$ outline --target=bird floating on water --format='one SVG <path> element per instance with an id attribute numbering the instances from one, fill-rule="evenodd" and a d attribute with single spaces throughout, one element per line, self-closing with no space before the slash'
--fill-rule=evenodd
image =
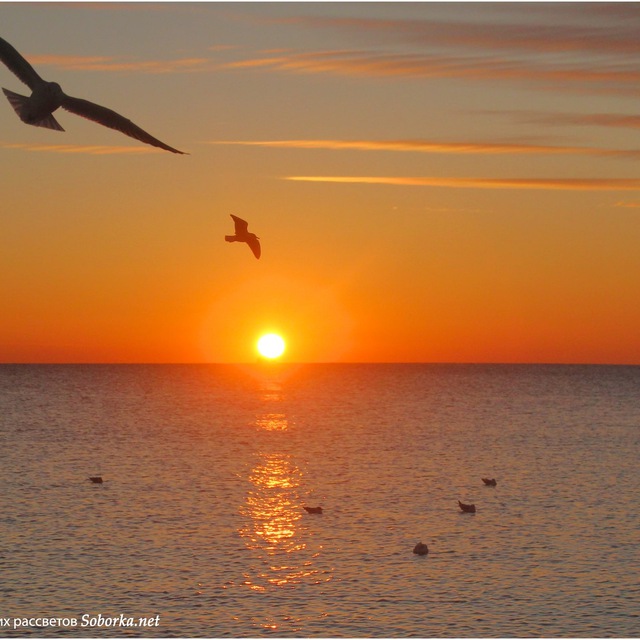
<path id="1" fill-rule="evenodd" d="M 413 548 L 413 553 L 419 555 L 424 556 L 422 555 L 427 555 L 429 552 L 428 546 L 424 543 L 420 542 Z"/>
<path id="2" fill-rule="evenodd" d="M 228 242 L 246 242 L 257 259 L 259 259 L 261 254 L 261 248 L 259 238 L 253 233 L 248 232 L 248 222 L 232 214 L 230 214 L 234 222 L 235 228 L 235 235 L 225 235 L 225 240 Z"/>
<path id="3" fill-rule="evenodd" d="M 322 514 L 324 509 L 320 506 L 316 507 L 310 507 L 304 506 L 305 511 L 310 514 Z"/>
<path id="4" fill-rule="evenodd" d="M 92 476 L 88 479 L 93 483 L 98 484 L 102 484 L 103 482 L 103 478 L 100 476 Z"/>
<path id="5" fill-rule="evenodd" d="M 58 83 L 44 81 L 26 59 L 8 42 L 0 37 L 0 60 L 24 83 L 32 90 L 31 97 L 24 96 L 3 88 L 4 93 L 21 120 L 27 124 L 61 131 L 65 131 L 52 114 L 60 107 L 68 111 L 120 132 L 147 144 L 178 154 L 185 153 L 171 147 L 152 136 L 125 117 L 112 110 L 83 99 L 71 97 L 65 94 Z"/>
<path id="6" fill-rule="evenodd" d="M 476 512 L 476 508 L 474 504 L 465 504 L 458 500 L 458 504 L 461 510 L 466 513 L 474 513 Z"/>
<path id="7" fill-rule="evenodd" d="M 496 486 L 497 484 L 497 482 L 495 478 L 490 479 L 488 478 L 482 478 L 483 483 L 487 486 Z"/>

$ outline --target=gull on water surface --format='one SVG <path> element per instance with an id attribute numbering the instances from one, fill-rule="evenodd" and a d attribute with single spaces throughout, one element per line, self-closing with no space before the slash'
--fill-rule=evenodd
<path id="1" fill-rule="evenodd" d="M 259 238 L 253 233 L 248 232 L 248 222 L 230 213 L 235 225 L 235 235 L 226 235 L 224 239 L 228 242 L 245 242 L 248 244 L 256 258 L 259 259 L 261 254 L 261 248 Z"/>
<path id="2" fill-rule="evenodd" d="M 65 94 L 58 83 L 43 80 L 24 57 L 8 42 L 0 37 L 0 60 L 24 83 L 31 89 L 32 93 L 30 97 L 20 95 L 5 88 L 3 90 L 13 108 L 24 123 L 61 131 L 65 131 L 52 115 L 54 111 L 60 107 L 70 112 L 121 132 L 144 143 L 175 153 L 184 154 L 183 152 L 171 147 L 157 139 L 115 111 L 80 98 L 75 98 Z"/>
<path id="3" fill-rule="evenodd" d="M 323 509 L 321 506 L 315 507 L 302 506 L 307 513 L 312 514 L 321 514 L 323 513 Z"/>
<path id="4" fill-rule="evenodd" d="M 458 500 L 458 504 L 462 512 L 469 513 L 475 513 L 476 509 L 475 504 L 465 504 Z"/>

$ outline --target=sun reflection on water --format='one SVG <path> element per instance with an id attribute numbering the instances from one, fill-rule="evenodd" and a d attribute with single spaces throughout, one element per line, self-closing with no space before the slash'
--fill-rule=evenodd
<path id="1" fill-rule="evenodd" d="M 278 413 L 268 413 L 256 419 L 256 426 L 267 431 L 285 431 L 289 426 L 285 415 Z"/>
<path id="2" fill-rule="evenodd" d="M 318 565 L 319 549 L 313 546 L 312 533 L 304 520 L 302 489 L 304 473 L 292 454 L 282 450 L 284 432 L 291 428 L 284 407 L 282 384 L 276 380 L 263 380 L 259 388 L 259 398 L 265 409 L 256 416 L 253 426 L 261 436 L 259 440 L 261 449 L 255 451 L 255 462 L 245 476 L 248 483 L 246 498 L 239 511 L 244 521 L 238 532 L 246 546 L 253 554 L 252 571 L 244 575 L 243 585 L 254 591 L 265 591 L 270 588 L 293 588 L 302 581 L 318 582 L 332 579 L 325 571 L 321 571 Z"/>
<path id="3" fill-rule="evenodd" d="M 296 490 L 300 483 L 301 471 L 290 461 L 290 456 L 283 454 L 261 454 L 261 462 L 253 468 L 248 477 L 253 487 L 247 494 L 245 509 L 251 520 L 251 533 L 248 537 L 254 545 L 267 543 L 266 549 L 280 548 L 286 551 L 298 546 L 294 541 L 297 521 L 301 518 L 299 497 Z M 245 530 L 245 535 L 249 532 Z"/>

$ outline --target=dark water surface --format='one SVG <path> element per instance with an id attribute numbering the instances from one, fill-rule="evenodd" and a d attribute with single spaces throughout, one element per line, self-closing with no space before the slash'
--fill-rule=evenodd
<path id="1" fill-rule="evenodd" d="M 78 365 L 60 366 L 0 365 L 0 429 L 2 440 L 0 515 L 0 636 L 151 637 L 293 636 L 304 637 L 558 637 L 638 637 L 640 629 L 640 371 L 639 367 L 479 365 L 210 365 Z M 430 555 L 420 558 L 411 552 L 418 540 L 429 544 Z M 476 503 L 476 514 L 461 514 L 456 500 Z M 158 621 L 158 627 L 124 626 L 142 617 Z M 301 506 L 324 506 L 323 515 L 308 515 Z M 482 476 L 496 477 L 497 487 L 484 487 Z M 69 619 L 46 627 L 41 617 Z M 89 483 L 89 475 L 102 475 L 103 485 Z"/>

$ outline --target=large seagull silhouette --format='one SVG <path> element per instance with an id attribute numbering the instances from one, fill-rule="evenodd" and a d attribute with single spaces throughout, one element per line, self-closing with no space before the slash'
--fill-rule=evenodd
<path id="1" fill-rule="evenodd" d="M 230 214 L 234 221 L 235 229 L 235 235 L 225 235 L 225 240 L 228 242 L 246 242 L 257 259 L 259 259 L 261 254 L 261 248 L 259 238 L 253 233 L 248 232 L 248 222 L 232 214 Z"/>
<path id="2" fill-rule="evenodd" d="M 0 60 L 23 82 L 31 89 L 32 93 L 30 97 L 23 96 L 3 88 L 3 92 L 22 121 L 28 124 L 56 130 L 65 131 L 62 127 L 51 114 L 60 107 L 70 112 L 121 132 L 144 143 L 178 154 L 184 153 L 160 141 L 115 111 L 80 98 L 75 98 L 65 94 L 58 83 L 43 80 L 24 57 L 8 42 L 0 37 Z"/>

